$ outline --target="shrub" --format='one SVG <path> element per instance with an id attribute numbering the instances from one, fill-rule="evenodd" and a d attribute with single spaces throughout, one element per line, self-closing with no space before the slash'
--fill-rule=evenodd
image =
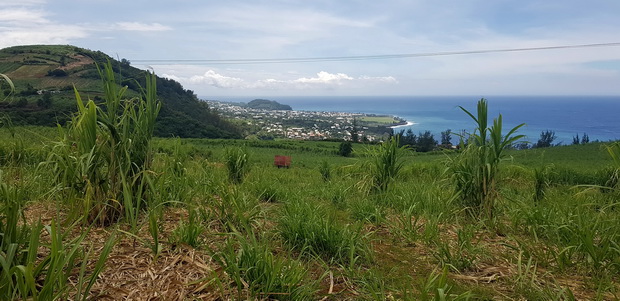
<path id="1" fill-rule="evenodd" d="M 48 71 L 47 75 L 49 76 L 58 77 L 66 77 L 68 75 L 66 71 L 62 69 L 56 69 Z"/>
<path id="2" fill-rule="evenodd" d="M 353 150 L 352 143 L 349 141 L 345 141 L 341 143 L 340 143 L 338 152 L 336 153 L 339 155 L 345 157 L 350 157 L 352 154 Z"/>

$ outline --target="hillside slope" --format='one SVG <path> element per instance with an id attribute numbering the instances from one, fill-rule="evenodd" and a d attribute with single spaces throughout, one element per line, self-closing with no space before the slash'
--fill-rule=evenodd
<path id="1" fill-rule="evenodd" d="M 66 123 L 76 108 L 73 90 L 73 84 L 84 96 L 98 101 L 102 95 L 99 73 L 96 65 L 102 65 L 109 60 L 112 64 L 117 77 L 121 84 L 129 87 L 128 96 L 136 95 L 144 81 L 144 71 L 131 66 L 128 60 L 117 61 L 100 51 L 94 51 L 67 45 L 37 45 L 35 46 L 17 46 L 0 50 L 0 72 L 9 76 L 15 85 L 16 91 L 8 100 L 0 103 L 0 112 L 9 115 L 15 124 L 24 124 L 50 126 Z M 199 100 L 191 90 L 186 90 L 176 81 L 157 77 L 158 96 L 162 102 L 162 109 L 157 121 L 155 135 L 165 137 L 173 136 L 199 138 L 241 138 L 240 132 L 234 125 L 223 119 L 204 102 Z M 10 88 L 3 82 L 0 86 L 0 100 L 9 94 Z"/>

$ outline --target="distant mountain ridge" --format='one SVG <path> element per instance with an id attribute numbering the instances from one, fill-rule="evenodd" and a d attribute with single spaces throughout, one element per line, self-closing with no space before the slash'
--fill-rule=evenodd
<path id="1" fill-rule="evenodd" d="M 108 61 L 112 62 L 113 69 L 120 85 L 128 86 L 127 97 L 138 95 L 141 86 L 144 87 L 145 71 L 131 66 L 130 62 L 125 59 L 118 61 L 100 51 L 95 51 L 68 45 L 34 45 L 9 47 L 0 50 L 0 73 L 6 74 L 15 84 L 15 94 L 9 95 L 10 89 L 4 81 L 0 85 L 0 100 L 8 96 L 10 101 L 0 101 L 0 113 L 5 113 L 11 118 L 14 124 L 52 126 L 66 123 L 77 109 L 73 89 L 74 85 L 83 96 L 99 101 L 103 95 L 97 65 L 101 66 Z M 184 89 L 181 84 L 173 80 L 157 77 L 157 94 L 162 103 L 162 108 L 156 122 L 155 135 L 163 137 L 172 136 L 198 138 L 241 138 L 241 132 L 236 126 L 221 117 L 204 102 L 199 100 L 193 91 Z"/>

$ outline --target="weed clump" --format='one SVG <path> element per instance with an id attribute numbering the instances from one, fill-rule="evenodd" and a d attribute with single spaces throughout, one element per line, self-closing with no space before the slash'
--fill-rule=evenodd
<path id="1" fill-rule="evenodd" d="M 244 288 L 248 289 L 251 296 L 262 299 L 291 300 L 311 300 L 316 289 L 314 284 L 307 281 L 307 269 L 297 260 L 282 258 L 274 255 L 265 242 L 261 242 L 255 238 L 253 234 L 247 238 L 235 233 L 232 238 L 228 240 L 223 250 L 215 254 L 214 258 L 224 269 L 237 286 L 238 299 L 247 299 L 242 296 Z"/>
<path id="2" fill-rule="evenodd" d="M 300 202 L 292 202 L 287 204 L 283 213 L 279 221 L 279 232 L 283 239 L 287 243 L 297 250 L 306 251 L 323 258 L 331 262 L 354 264 L 360 260 L 368 260 L 370 252 L 364 234 L 362 233 L 361 224 L 353 225 L 341 225 L 321 208 L 317 208 L 309 204 Z"/>

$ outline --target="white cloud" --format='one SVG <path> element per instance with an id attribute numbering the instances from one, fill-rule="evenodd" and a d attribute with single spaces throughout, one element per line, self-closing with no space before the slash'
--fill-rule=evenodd
<path id="1" fill-rule="evenodd" d="M 391 76 L 383 77 L 375 77 L 365 76 L 361 76 L 357 79 L 364 81 L 372 82 L 376 82 L 389 83 L 396 84 L 399 82 L 398 81 L 395 77 Z"/>
<path id="2" fill-rule="evenodd" d="M 0 40 L 0 48 L 10 47 L 16 45 L 49 44 L 68 44 L 73 39 L 82 38 L 88 35 L 86 31 L 77 26 L 55 25 L 43 25 L 36 28 L 36 30 L 31 28 L 22 28 L 12 29 L 0 28 L 0 36 L 3 36 Z"/>
<path id="3" fill-rule="evenodd" d="M 129 22 L 117 22 L 112 25 L 107 25 L 100 23 L 64 24 L 51 19 L 55 15 L 48 12 L 44 7 L 45 1 L 28 0 L 30 1 L 16 1 L 20 5 L 6 5 L 0 12 L 0 48 L 8 47 L 18 45 L 41 44 L 68 44 L 73 43 L 76 39 L 87 38 L 94 32 L 101 32 L 128 31 L 151 32 L 172 30 L 170 27 L 157 23 Z"/>
<path id="4" fill-rule="evenodd" d="M 243 79 L 221 75 L 212 70 L 209 70 L 202 75 L 196 75 L 189 78 L 188 82 L 192 84 L 206 84 L 214 87 L 231 89 L 232 88 L 238 88 L 243 89 L 249 87 Z"/>
<path id="5" fill-rule="evenodd" d="M 2 1 L 1 1 L 3 6 L 7 7 L 14 6 L 20 6 L 18 7 L 28 6 L 41 5 L 46 3 L 48 1 L 44 0 L 24 0 L 14 1 L 8 0 L 4 0 Z"/>
<path id="6" fill-rule="evenodd" d="M 86 37 L 88 35 L 87 31 L 83 26 L 75 25 L 67 25 L 51 22 L 48 18 L 48 14 L 40 9 L 30 7 L 44 2 L 40 1 L 24 1 L 20 7 L 14 6 L 0 10 L 0 48 L 10 47 L 16 45 L 41 44 L 66 44 L 74 39 Z"/>
<path id="7" fill-rule="evenodd" d="M 194 87 L 202 85 L 206 85 L 218 88 L 229 89 L 246 89 L 281 90 L 329 90 L 339 88 L 352 88 L 360 85 L 375 84 L 395 84 L 399 82 L 392 76 L 380 77 L 360 76 L 356 78 L 343 73 L 331 73 L 324 71 L 318 72 L 315 77 L 302 77 L 291 79 L 277 79 L 271 78 L 254 80 L 250 80 L 221 74 L 213 70 L 209 70 L 202 75 L 196 75 L 188 77 L 184 77 L 175 75 L 165 74 L 163 76 Z"/>
<path id="8" fill-rule="evenodd" d="M 317 73 L 317 77 L 311 78 L 305 78 L 305 77 L 297 79 L 293 81 L 294 83 L 311 84 L 321 84 L 338 85 L 342 85 L 346 81 L 354 80 L 353 78 L 343 73 L 332 74 L 324 71 L 320 71 L 322 72 Z"/>
<path id="9" fill-rule="evenodd" d="M 46 23 L 45 14 L 43 11 L 24 8 L 20 8 L 0 9 L 0 22 L 7 22 L 13 24 L 23 24 L 42 23 Z"/>
<path id="10" fill-rule="evenodd" d="M 149 23 L 133 22 L 117 22 L 114 27 L 119 30 L 132 31 L 140 31 L 144 32 L 157 31 L 167 31 L 172 29 L 171 27 L 163 25 L 159 23 L 153 23 L 147 24 Z"/>

